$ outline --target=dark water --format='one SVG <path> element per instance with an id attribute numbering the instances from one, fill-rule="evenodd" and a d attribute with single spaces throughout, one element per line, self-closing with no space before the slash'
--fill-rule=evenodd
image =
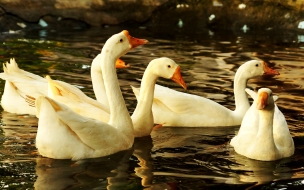
<path id="1" fill-rule="evenodd" d="M 2 112 L 0 144 L 0 189 L 76 189 L 247 189 L 304 189 L 304 126 L 303 70 L 304 37 L 293 32 L 263 33 L 237 32 L 185 31 L 173 30 L 168 33 L 137 28 L 129 30 L 132 36 L 149 39 L 149 43 L 133 50 L 121 58 L 132 67 L 117 72 L 128 109 L 132 113 L 137 103 L 129 85 L 138 86 L 145 68 L 152 59 L 165 56 L 173 59 L 181 65 L 183 75 L 188 87 L 187 92 L 210 98 L 232 109 L 234 109 L 233 78 L 238 66 L 251 59 L 262 59 L 282 74 L 274 77 L 259 77 L 249 81 L 248 86 L 252 88 L 268 87 L 281 98 L 276 102 L 286 118 L 295 143 L 296 151 L 292 157 L 272 162 L 264 162 L 252 160 L 235 153 L 228 143 L 240 127 L 194 128 L 161 128 L 152 132 L 151 137 L 136 139 L 133 149 L 102 158 L 75 161 L 50 159 L 39 156 L 35 147 L 35 138 L 37 127 L 37 120 L 34 116 L 18 115 Z M 99 52 L 108 37 L 122 30 L 122 28 L 115 27 L 85 30 L 64 31 L 46 30 L 26 32 L 15 35 L 1 35 L 0 62 L 7 62 L 11 57 L 15 57 L 20 67 L 26 70 L 42 76 L 48 74 L 57 79 L 76 85 L 88 95 L 94 97 L 90 77 L 90 63 Z M 185 91 L 172 81 L 161 79 L 157 83 L 181 91 Z M 4 81 L 0 81 L 0 92 L 3 92 Z"/>

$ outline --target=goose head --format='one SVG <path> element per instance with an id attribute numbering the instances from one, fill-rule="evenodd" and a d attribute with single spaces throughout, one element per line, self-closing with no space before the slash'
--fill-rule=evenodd
<path id="1" fill-rule="evenodd" d="M 149 64 L 148 69 L 152 72 L 159 77 L 170 79 L 181 85 L 184 89 L 187 89 L 187 87 L 183 79 L 180 71 L 180 67 L 176 62 L 171 59 L 164 57 L 160 58 L 159 58 L 152 60 Z"/>
<path id="2" fill-rule="evenodd" d="M 272 91 L 268 88 L 263 88 L 259 89 L 257 97 L 257 102 L 256 106 L 258 110 L 274 110 L 275 105 L 274 103 L 277 98 L 276 96 L 273 96 Z"/>
<path id="3" fill-rule="evenodd" d="M 252 60 L 245 63 L 240 67 L 243 72 L 248 78 L 252 78 L 257 76 L 266 75 L 279 75 L 279 72 L 267 66 L 267 65 L 264 61 Z"/>
<path id="4" fill-rule="evenodd" d="M 107 40 L 102 50 L 102 52 L 111 54 L 111 56 L 118 58 L 125 54 L 132 49 L 140 45 L 146 44 L 148 41 L 148 40 L 136 38 L 132 37 L 127 30 L 123 30 L 123 31 L 117 34 L 115 34 Z"/>

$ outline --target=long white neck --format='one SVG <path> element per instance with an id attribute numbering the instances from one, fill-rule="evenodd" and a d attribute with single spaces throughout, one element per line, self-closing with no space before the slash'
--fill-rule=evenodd
<path id="1" fill-rule="evenodd" d="M 158 76 L 151 72 L 149 72 L 150 67 L 148 66 L 142 78 L 140 90 L 140 93 L 137 105 L 131 118 L 132 118 L 134 129 L 135 135 L 136 137 L 141 136 L 146 136 L 150 134 L 154 125 L 154 123 L 152 111 L 152 106 L 154 95 L 155 84 L 158 77 Z"/>
<path id="2" fill-rule="evenodd" d="M 91 67 L 91 76 L 93 88 L 95 95 L 97 101 L 102 104 L 102 105 L 107 112 L 110 113 L 110 110 L 107 96 L 104 84 L 104 82 L 102 74 L 101 64 L 103 64 L 102 61 L 102 55 L 100 54 L 98 54 L 93 61 Z"/>
<path id="3" fill-rule="evenodd" d="M 151 72 L 149 72 L 149 66 L 144 73 L 143 77 L 142 78 L 140 90 L 140 94 L 139 98 L 138 103 L 134 112 L 140 109 L 149 110 L 152 112 L 152 106 L 154 95 L 155 86 L 158 76 Z"/>
<path id="4" fill-rule="evenodd" d="M 101 68 L 103 72 L 103 78 L 110 109 L 110 117 L 109 124 L 115 127 L 120 130 L 133 141 L 134 139 L 134 133 L 132 121 L 130 117 L 127 109 L 122 95 L 117 77 L 115 65 L 115 61 L 122 55 L 114 56 L 112 55 L 116 48 L 108 47 L 107 44 L 103 48 L 101 53 L 102 57 L 102 61 Z"/>
<path id="5" fill-rule="evenodd" d="M 255 144 L 259 144 L 261 145 L 260 148 L 268 150 L 275 150 L 276 148 L 276 147 L 273 136 L 273 124 L 274 110 L 271 111 L 267 110 L 259 110 L 259 128 Z"/>
<path id="6" fill-rule="evenodd" d="M 249 81 L 248 77 L 244 76 L 242 70 L 243 69 L 238 69 L 235 75 L 234 80 L 234 87 L 235 105 L 236 105 L 235 112 L 239 113 L 244 115 L 246 112 L 250 107 L 249 101 L 247 95 L 245 91 L 247 85 L 248 79 Z"/>

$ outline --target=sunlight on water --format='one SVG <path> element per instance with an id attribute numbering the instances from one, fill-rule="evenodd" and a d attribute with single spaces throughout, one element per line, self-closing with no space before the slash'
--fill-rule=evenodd
<path id="1" fill-rule="evenodd" d="M 279 71 L 281 75 L 273 77 L 262 76 L 252 79 L 248 82 L 248 86 L 253 89 L 269 86 L 279 98 L 277 104 L 285 116 L 295 141 L 296 151 L 294 156 L 274 162 L 264 162 L 252 160 L 236 154 L 228 143 L 238 130 L 240 126 L 209 128 L 161 128 L 152 132 L 151 137 L 136 139 L 133 149 L 102 158 L 75 161 L 50 159 L 39 156 L 35 147 L 35 138 L 38 120 L 35 116 L 19 115 L 2 112 L 0 139 L 0 185 L 2 189 L 14 188 L 45 189 L 49 187 L 56 189 L 92 189 L 98 187 L 102 189 L 141 189 L 150 187 L 152 189 L 201 189 L 218 186 L 223 188 L 228 187 L 241 189 L 252 186 L 278 187 L 282 185 L 288 187 L 304 187 L 303 153 L 304 145 L 303 83 L 304 70 L 302 37 L 296 35 L 292 36 L 252 36 L 248 34 L 241 36 L 229 33 L 223 34 L 213 33 L 212 37 L 205 33 L 184 36 L 180 34 L 167 39 L 147 31 L 130 30 L 131 35 L 149 40 L 148 44 L 133 50 L 121 58 L 132 67 L 126 69 L 121 69 L 117 71 L 123 95 L 130 113 L 135 109 L 136 100 L 129 85 L 139 86 L 142 75 L 147 65 L 152 59 L 165 56 L 171 58 L 181 65 L 181 71 L 189 89 L 186 91 L 172 81 L 164 79 L 157 80 L 159 84 L 181 91 L 206 97 L 216 101 L 229 108 L 234 110 L 233 78 L 238 67 L 245 62 L 252 59 L 260 59 L 266 61 L 268 65 Z M 20 68 L 42 76 L 49 75 L 55 79 L 62 80 L 77 86 L 89 96 L 94 98 L 90 76 L 90 65 L 92 60 L 100 51 L 107 38 L 122 29 L 111 28 L 101 30 L 93 29 L 85 31 L 69 31 L 58 33 L 53 33 L 34 31 L 21 36 L 9 36 L 1 41 L 0 58 L 1 62 L 5 62 L 14 56 Z M 0 80 L 0 92 L 3 93 L 4 81 Z"/>

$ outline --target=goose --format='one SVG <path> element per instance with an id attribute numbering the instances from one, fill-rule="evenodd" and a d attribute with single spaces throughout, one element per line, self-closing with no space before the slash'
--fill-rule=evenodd
<path id="1" fill-rule="evenodd" d="M 125 30 L 110 37 L 106 42 L 101 52 L 102 61 L 101 68 L 103 72 L 104 83 L 109 103 L 110 111 L 111 115 L 108 123 L 82 116 L 78 114 L 62 103 L 42 95 L 36 99 L 36 114 L 39 119 L 36 140 L 36 147 L 38 151 L 42 156 L 57 159 L 70 159 L 75 160 L 100 157 L 110 155 L 120 151 L 130 149 L 134 141 L 134 133 L 133 124 L 127 109 L 122 95 L 120 89 L 115 68 L 115 61 L 133 48 L 143 44 L 147 43 L 147 40 L 139 39 L 133 37 Z"/>
<path id="2" fill-rule="evenodd" d="M 4 111 L 17 114 L 26 114 L 35 115 L 36 111 L 35 107 L 25 101 L 26 97 L 29 100 L 34 102 L 36 98 L 42 95 L 47 95 L 47 83 L 46 79 L 35 74 L 26 71 L 19 68 L 17 63 L 13 57 L 8 64 L 8 62 L 3 64 L 3 68 L 4 72 L 0 74 L 1 79 L 5 80 L 5 85 L 3 94 L 1 100 L 1 105 Z M 106 97 L 100 98 L 106 93 L 99 93 L 99 97 L 98 97 L 104 106 L 105 111 L 109 110 Z M 116 62 L 116 68 L 127 68 L 130 66 L 121 60 L 119 58 Z M 95 83 L 95 78 L 99 78 L 92 68 L 92 77 Z M 67 83 L 64 84 L 71 86 L 69 87 L 79 92 L 78 88 Z M 95 64 L 98 64 L 98 59 L 94 59 L 92 66 L 93 68 Z M 65 83 L 61 82 L 59 83 Z"/>
<path id="3" fill-rule="evenodd" d="M 256 60 L 251 60 L 240 66 L 237 71 L 234 78 L 234 90 L 236 109 L 233 111 L 209 99 L 195 95 L 180 92 L 158 85 L 156 86 L 152 109 L 155 123 L 165 126 L 197 127 L 201 127 L 206 126 L 210 127 L 223 126 L 231 126 L 240 125 L 244 115 L 250 106 L 245 90 L 248 80 L 254 77 L 263 75 L 278 75 L 278 72 L 268 67 L 265 62 Z M 133 88 L 133 91 L 137 99 L 140 98 L 139 93 L 139 88 Z"/>
<path id="4" fill-rule="evenodd" d="M 243 120 L 238 134 L 232 139 L 230 143 L 234 148 L 235 152 L 239 154 L 255 160 L 268 161 L 278 160 L 279 159 L 292 156 L 294 153 L 294 143 L 289 131 L 287 123 L 283 114 L 279 111 L 278 107 L 273 103 L 279 98 L 273 95 L 271 90 L 268 88 L 261 88 L 256 95 L 251 91 L 247 90 L 254 100 L 254 101 L 250 108 L 246 113 Z"/>
<path id="5" fill-rule="evenodd" d="M 171 79 L 182 86 L 185 89 L 187 89 L 186 85 L 180 73 L 180 66 L 176 64 L 173 60 L 165 57 L 161 58 L 155 59 L 151 61 L 146 69 L 142 78 L 141 84 L 140 97 L 138 98 L 138 102 L 136 107 L 131 117 L 133 122 L 135 137 L 141 137 L 150 135 L 151 132 L 154 126 L 154 123 L 152 110 L 152 106 L 154 94 L 154 90 L 157 78 L 160 77 Z"/>
<path id="6" fill-rule="evenodd" d="M 141 81 L 141 88 L 140 97 L 131 118 L 133 122 L 134 132 L 135 137 L 149 136 L 154 126 L 154 123 L 152 111 L 152 104 L 154 93 L 154 89 L 156 81 L 160 77 L 171 79 L 182 86 L 185 90 L 187 88 L 185 83 L 181 75 L 180 66 L 176 62 L 169 58 L 163 57 L 151 60 L 145 71 Z M 110 114 L 102 109 L 102 105 L 97 101 L 87 101 L 84 96 L 80 93 L 71 90 L 68 85 L 62 84 L 56 81 L 54 81 L 48 76 L 46 76 L 49 85 L 48 96 L 49 97 L 62 103 L 63 103 L 79 114 L 86 117 L 98 120 L 105 122 L 109 122 Z M 101 82 L 100 85 L 104 85 Z"/>
<path id="7" fill-rule="evenodd" d="M 284 146 L 293 147 L 289 149 L 292 152 L 294 152 L 294 143 L 292 137 L 288 135 L 284 135 L 290 133 L 289 130 L 288 125 L 285 118 L 283 114 L 279 109 L 277 105 L 275 103 L 274 113 L 273 126 L 273 132 L 275 143 L 281 146 L 286 145 Z M 233 146 L 236 144 L 239 134 L 241 137 L 243 133 L 248 133 L 248 132 L 257 134 L 256 133 L 258 132 L 259 120 L 259 112 L 255 107 L 251 106 L 246 113 L 242 121 L 242 123 L 237 135 L 231 140 L 230 144 Z M 257 97 L 257 93 L 247 88 L 244 90 L 255 100 Z M 276 97 L 275 95 L 276 100 L 278 99 L 277 95 Z"/>

